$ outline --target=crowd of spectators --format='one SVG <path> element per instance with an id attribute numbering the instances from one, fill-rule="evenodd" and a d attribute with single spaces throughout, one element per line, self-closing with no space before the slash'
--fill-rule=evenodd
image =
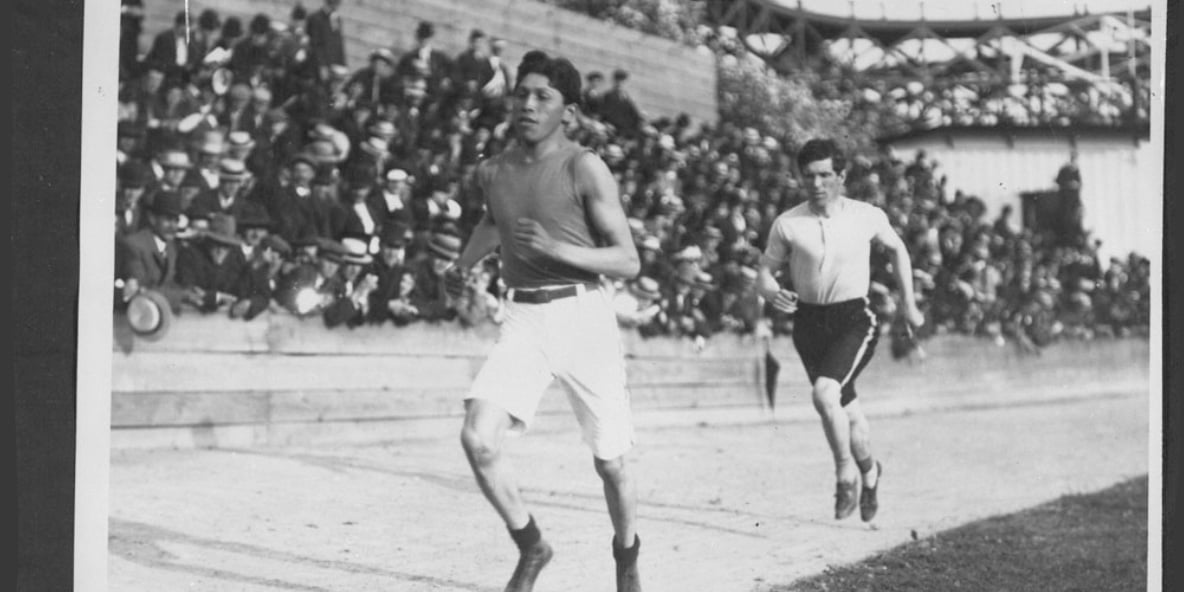
<path id="1" fill-rule="evenodd" d="M 513 142 L 506 122 L 515 69 L 502 59 L 505 42 L 474 28 L 467 49 L 453 57 L 433 45 L 434 25 L 422 21 L 415 31 L 416 47 L 400 55 L 391 48 L 374 48 L 364 68 L 346 68 L 339 0 L 328 0 L 311 14 L 298 5 L 282 23 L 260 13 L 246 24 L 207 9 L 192 23 L 180 12 L 174 28 L 155 35 L 147 52 L 140 55 L 136 0 L 125 0 L 119 99 L 115 303 L 118 308 L 140 289 L 156 289 L 181 313 L 222 314 L 248 321 L 267 311 L 320 318 L 327 326 L 457 322 L 467 326 L 500 322 L 503 291 L 495 258 L 487 260 L 456 299 L 443 290 L 443 271 L 454 260 L 484 207 L 473 184 L 475 164 Z M 607 86 L 603 72 L 588 72 L 581 115 L 567 133 L 602 156 L 615 176 L 643 265 L 639 278 L 613 285 L 620 323 L 646 336 L 688 337 L 702 343 L 717 333 L 792 332 L 792 318 L 768 310 L 755 291 L 756 265 L 774 217 L 803 200 L 794 176 L 789 142 L 727 123 L 694 125 L 688 116 L 648 119 L 628 96 L 628 72 L 618 69 Z M 1087 234 L 1064 240 L 1020 229 L 1006 210 L 998 220 L 986 220 L 981 200 L 953 191 L 923 154 L 907 164 L 887 154 L 856 158 L 848 174 L 849 196 L 883 207 L 913 252 L 918 299 L 929 320 L 925 332 L 959 332 L 1013 340 L 1032 350 L 1060 337 L 1090 337 L 1145 330 L 1148 323 L 1148 260 L 1136 256 L 1103 264 Z M 887 333 L 894 318 L 887 259 L 876 255 L 872 296 Z"/>

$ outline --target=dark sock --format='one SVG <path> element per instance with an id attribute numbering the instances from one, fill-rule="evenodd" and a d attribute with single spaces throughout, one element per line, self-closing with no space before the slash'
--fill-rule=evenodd
<path id="1" fill-rule="evenodd" d="M 614 535 L 612 543 L 613 549 L 613 556 L 617 563 L 625 565 L 630 565 L 636 562 L 638 556 L 640 545 L 640 540 L 638 535 L 636 535 L 631 547 L 627 548 L 623 548 L 619 546 Z"/>
<path id="2" fill-rule="evenodd" d="M 527 525 L 517 530 L 509 529 L 510 535 L 520 551 L 524 551 L 538 542 L 541 538 L 541 534 L 532 515 Z"/>
<path id="3" fill-rule="evenodd" d="M 875 462 L 872 456 L 868 456 L 867 458 L 863 459 L 856 459 L 856 462 L 862 474 L 866 474 L 870 472 L 875 466 Z"/>

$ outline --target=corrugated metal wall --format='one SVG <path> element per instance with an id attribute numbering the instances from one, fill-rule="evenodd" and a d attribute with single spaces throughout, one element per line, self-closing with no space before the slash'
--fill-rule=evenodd
<path id="1" fill-rule="evenodd" d="M 1019 194 L 1023 192 L 1054 189 L 1057 172 L 1069 159 L 1071 149 L 1076 146 L 1082 178 L 1082 195 L 1085 227 L 1103 242 L 1103 256 L 1124 256 L 1133 250 L 1158 262 L 1161 244 L 1162 204 L 1157 181 L 1162 172 L 1150 143 L 1118 132 L 1081 134 L 1074 140 L 1065 134 L 1018 132 L 1010 136 L 1005 132 L 967 132 L 937 130 L 924 136 L 897 141 L 891 144 L 900 159 L 911 161 L 919 148 L 941 164 L 939 174 L 948 175 L 950 193 L 958 188 L 987 202 L 989 214 L 993 218 L 1005 203 L 1014 206 L 1016 224 L 1021 211 Z"/>
<path id="2" fill-rule="evenodd" d="M 640 107 L 650 116 L 674 116 L 684 111 L 697 121 L 715 121 L 717 116 L 715 60 L 707 50 L 699 51 L 673 42 L 529 0 L 344 0 L 341 10 L 346 36 L 347 59 L 351 70 L 365 66 L 368 53 L 378 47 L 390 47 L 399 55 L 413 47 L 415 27 L 421 19 L 436 24 L 436 47 L 454 56 L 467 47 L 467 36 L 474 26 L 508 41 L 505 57 L 514 65 L 529 49 L 541 49 L 569 57 L 583 73 L 598 69 L 610 77 L 613 69 L 620 67 L 632 73 L 627 85 Z M 194 21 L 203 8 L 216 9 L 223 17 L 238 16 L 246 27 L 251 17 L 261 12 L 278 21 L 287 21 L 295 0 L 205 0 L 188 4 Z M 168 28 L 177 12 L 186 6 L 181 0 L 158 1 L 148 0 L 141 44 L 142 51 L 147 51 L 155 34 Z M 310 11 L 320 9 L 320 0 L 304 0 L 303 5 Z"/>

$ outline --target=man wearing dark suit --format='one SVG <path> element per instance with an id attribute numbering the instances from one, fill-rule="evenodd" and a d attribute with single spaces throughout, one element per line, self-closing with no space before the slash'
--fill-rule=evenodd
<path id="1" fill-rule="evenodd" d="M 615 128 L 619 134 L 629 137 L 636 135 L 644 122 L 643 115 L 628 92 L 624 89 L 624 84 L 628 77 L 626 70 L 618 69 L 613 73 L 614 86 L 604 94 L 599 110 L 604 120 Z"/>
<path id="2" fill-rule="evenodd" d="M 215 214 L 223 214 L 231 216 L 236 219 L 240 218 L 248 204 L 243 194 L 244 189 L 251 175 L 242 161 L 224 158 L 219 163 L 219 183 L 217 188 L 200 193 L 189 206 L 186 214 L 192 219 L 208 219 Z"/>
<path id="3" fill-rule="evenodd" d="M 410 228 L 404 221 L 393 220 L 380 229 L 380 251 L 369 271 L 377 277 L 377 287 L 370 295 L 370 303 L 368 316 L 370 323 L 381 324 L 390 319 L 396 326 L 404 326 L 416 318 L 418 312 L 409 300 L 414 284 L 406 258 L 406 250 L 410 235 Z"/>
<path id="4" fill-rule="evenodd" d="M 427 94 L 434 99 L 444 96 L 451 88 L 453 62 L 445 53 L 432 47 L 432 41 L 435 31 L 432 22 L 422 21 L 417 27 L 415 35 L 417 42 L 415 48 L 401 56 L 395 71 L 400 78 L 405 77 L 421 76 L 427 81 Z"/>
<path id="5" fill-rule="evenodd" d="M 378 245 L 377 235 L 381 225 L 382 216 L 380 212 L 372 208 L 368 198 L 372 195 L 375 189 L 375 178 L 368 168 L 352 167 L 346 171 L 346 204 L 345 218 L 341 235 L 360 238 L 368 244 L 370 254 L 376 254 Z"/>
<path id="6" fill-rule="evenodd" d="M 224 214 L 214 214 L 209 223 L 209 228 L 195 244 L 184 247 L 178 252 L 176 277 L 177 283 L 193 292 L 193 303 L 203 312 L 213 312 L 231 304 L 243 295 L 239 291 L 242 275 L 246 269 L 246 261 L 241 248 L 242 240 L 236 235 L 234 218 Z"/>
<path id="7" fill-rule="evenodd" d="M 165 74 L 165 88 L 186 83 L 191 69 L 202 59 L 191 45 L 187 35 L 188 30 L 187 15 L 185 11 L 180 11 L 175 16 L 173 28 L 160 33 L 155 37 L 152 45 L 144 60 L 145 67 L 156 68 Z"/>
<path id="8" fill-rule="evenodd" d="M 138 161 L 130 161 L 121 166 L 118 173 L 119 191 L 116 201 L 116 235 L 126 235 L 135 232 L 146 226 L 145 204 L 150 200 L 144 198 L 149 195 L 155 182 L 155 178 L 149 166 Z"/>
<path id="9" fill-rule="evenodd" d="M 494 77 L 495 71 L 489 59 L 490 55 L 488 40 L 484 32 L 479 29 L 472 29 L 469 38 L 469 47 L 458 55 L 455 63 L 454 74 L 457 86 L 471 93 L 476 94 Z"/>
<path id="10" fill-rule="evenodd" d="M 324 7 L 308 16 L 306 27 L 309 40 L 310 58 L 315 65 L 322 81 L 327 81 L 329 77 L 329 68 L 333 65 L 346 65 L 342 20 L 338 10 L 342 0 L 325 0 Z"/>
<path id="11" fill-rule="evenodd" d="M 117 237 L 116 248 L 116 279 L 123 282 L 122 294 L 124 303 L 141 290 L 148 289 L 159 292 L 166 297 L 174 310 L 178 310 L 187 293 L 176 281 L 176 266 L 178 251 L 176 237 L 183 211 L 182 198 L 178 192 L 165 190 L 157 193 L 147 209 L 147 226 L 130 234 Z"/>
<path id="12" fill-rule="evenodd" d="M 380 106 L 388 105 L 398 102 L 400 91 L 395 73 L 396 60 L 392 52 L 385 48 L 378 48 L 371 53 L 369 65 L 355 72 L 346 84 L 346 88 L 357 87 L 357 103 L 376 110 Z"/>

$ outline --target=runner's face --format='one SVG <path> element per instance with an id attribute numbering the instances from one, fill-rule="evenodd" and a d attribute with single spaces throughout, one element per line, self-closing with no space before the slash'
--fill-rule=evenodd
<path id="1" fill-rule="evenodd" d="M 535 73 L 530 73 L 525 76 L 515 89 L 513 104 L 514 125 L 521 139 L 528 144 L 535 144 L 562 131 L 562 123 L 568 111 L 561 93 L 551 85 L 548 77 Z"/>
<path id="2" fill-rule="evenodd" d="M 844 175 L 834 170 L 832 159 L 828 158 L 808 163 L 802 171 L 803 185 L 807 191 L 811 200 L 817 202 L 826 202 L 839 196 L 843 187 Z"/>

